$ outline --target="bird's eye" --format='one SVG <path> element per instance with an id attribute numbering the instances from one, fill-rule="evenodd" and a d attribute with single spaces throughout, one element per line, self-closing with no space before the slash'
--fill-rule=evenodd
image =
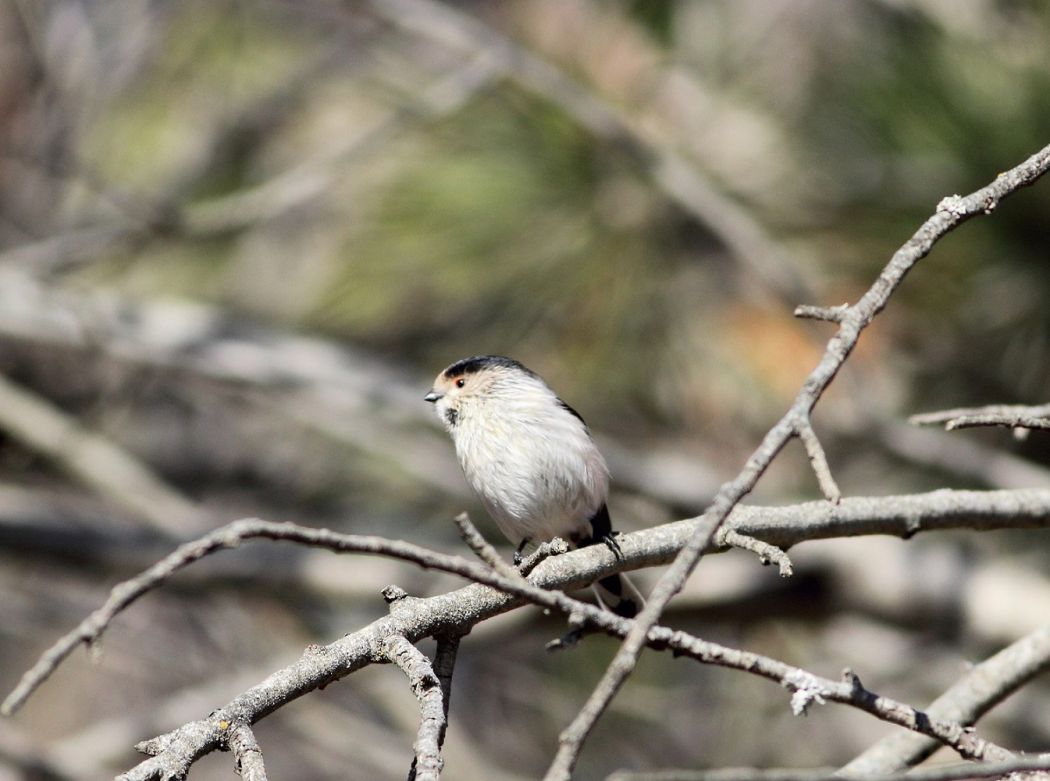
<path id="1" fill-rule="evenodd" d="M 462 378 L 458 378 L 455 382 L 455 386 L 458 388 L 463 388 L 465 385 L 465 378 L 460 377 Z"/>

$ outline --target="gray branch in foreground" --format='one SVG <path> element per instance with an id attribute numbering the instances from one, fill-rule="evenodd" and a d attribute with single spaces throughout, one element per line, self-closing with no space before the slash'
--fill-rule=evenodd
<path id="1" fill-rule="evenodd" d="M 907 420 L 914 425 L 932 425 L 943 424 L 946 430 L 983 426 L 1001 426 L 1028 429 L 1050 429 L 1050 404 L 1032 406 L 1024 405 L 993 405 L 971 408 L 959 408 L 914 415 Z"/>
<path id="2" fill-rule="evenodd" d="M 536 571 L 537 584 L 505 579 L 482 568 L 483 578 L 516 597 L 474 584 L 456 592 L 428 599 L 413 599 L 394 587 L 387 590 L 390 615 L 325 647 L 311 645 L 297 663 L 277 672 L 205 718 L 138 745 L 138 750 L 155 755 L 119 778 L 128 780 L 183 776 L 196 758 L 222 744 L 227 726 L 234 720 L 255 721 L 304 693 L 372 663 L 389 661 L 386 643 L 391 636 L 403 636 L 409 642 L 428 636 L 463 630 L 464 623 L 472 621 L 470 612 L 483 610 L 494 615 L 527 600 L 581 618 L 605 632 L 623 638 L 635 623 L 550 589 L 558 579 L 557 570 L 574 557 L 590 553 L 589 549 L 552 559 Z M 707 663 L 756 674 L 778 683 L 792 692 L 792 707 L 799 713 L 814 702 L 834 701 L 856 707 L 889 722 L 922 732 L 957 750 L 963 757 L 999 759 L 1012 756 L 1008 751 L 981 738 L 961 724 L 929 718 L 911 706 L 870 692 L 851 674 L 843 682 L 832 681 L 768 657 L 707 642 L 682 632 L 655 626 L 646 641 L 652 646 Z M 443 569 L 479 567 L 472 562 L 435 554 L 430 566 Z M 568 573 L 578 577 L 578 569 L 569 568 Z M 613 559 L 611 552 L 602 551 L 604 558 Z"/>
<path id="3" fill-rule="evenodd" d="M 1050 168 L 1050 145 L 1020 164 L 999 175 L 992 183 L 965 197 L 953 196 L 941 200 L 935 212 L 895 254 L 859 302 L 842 310 L 837 329 L 816 368 L 806 378 L 786 414 L 771 428 L 736 477 L 722 485 L 690 538 L 657 583 L 633 627 L 577 715 L 559 736 L 559 747 L 545 777 L 545 781 L 568 781 L 589 733 L 634 669 L 651 629 L 697 565 L 715 534 L 740 500 L 749 493 L 787 442 L 809 421 L 811 412 L 858 342 L 861 333 L 883 309 L 908 272 L 929 253 L 939 239 L 970 218 L 993 211 L 1002 199 L 1024 186 L 1034 183 Z"/>
<path id="4" fill-rule="evenodd" d="M 606 781 L 841 781 L 841 776 L 832 768 L 778 768 L 729 767 L 705 770 L 617 771 L 607 777 Z M 906 773 L 857 776 L 859 781 L 964 781 L 968 779 L 997 778 L 1015 773 L 1025 773 L 1029 778 L 1031 771 L 1050 771 L 1050 755 L 1043 756 L 995 762 L 969 763 L 912 770 Z"/>
<path id="5" fill-rule="evenodd" d="M 244 781 L 267 781 L 265 768 L 262 753 L 252 730 L 247 724 L 242 723 L 232 726 L 228 739 L 228 745 L 235 758 L 235 769 Z"/>
<path id="6" fill-rule="evenodd" d="M 438 781 L 444 764 L 440 754 L 442 739 L 445 731 L 447 711 L 444 705 L 443 686 L 428 658 L 403 636 L 393 635 L 384 641 L 384 653 L 405 675 L 420 705 L 420 724 L 413 747 L 414 757 L 408 776 L 408 781 Z"/>
<path id="7" fill-rule="evenodd" d="M 254 722 L 296 698 L 370 664 L 387 660 L 380 650 L 386 637 L 400 635 L 413 642 L 425 637 L 459 636 L 481 621 L 529 601 L 584 618 L 600 630 L 624 636 L 632 624 L 552 589 L 580 587 L 617 570 L 668 562 L 691 535 L 695 518 L 620 537 L 621 560 L 600 545 L 545 559 L 528 579 L 505 579 L 480 563 L 440 554 L 403 543 L 259 521 L 241 521 L 181 548 L 148 572 L 132 594 L 127 583 L 113 589 L 124 606 L 160 580 L 158 568 L 170 574 L 207 551 L 233 546 L 254 534 L 345 550 L 356 550 L 395 556 L 437 569 L 455 572 L 480 582 L 431 599 L 397 598 L 390 615 L 325 647 L 311 646 L 299 661 L 238 696 L 208 717 L 188 724 L 138 747 L 154 756 L 127 773 L 125 779 L 144 779 L 183 774 L 199 756 L 221 746 L 225 736 L 222 724 Z M 787 546 L 808 539 L 880 533 L 908 537 L 923 529 L 971 528 L 976 529 L 1047 527 L 1050 523 L 1050 490 L 971 492 L 940 491 L 922 495 L 868 499 L 846 499 L 837 505 L 821 501 L 783 508 L 738 507 L 730 519 L 731 528 Z M 785 684 L 803 699 L 825 697 L 851 703 L 858 691 L 837 692 L 840 685 L 777 662 L 662 629 L 647 637 L 647 642 L 711 663 L 759 674 Z M 86 634 L 80 626 L 48 651 L 4 704 L 10 713 L 57 665 L 56 650 L 91 640 L 106 627 L 95 615 L 84 623 L 92 625 L 96 635 Z M 911 728 L 917 711 L 896 703 L 880 717 Z M 963 728 L 941 723 L 932 735 L 956 734 Z M 113 605 L 106 605 L 111 616 L 117 611 Z"/>
<path id="8" fill-rule="evenodd" d="M 925 712 L 932 718 L 943 718 L 967 724 L 973 724 L 987 711 L 1033 677 L 1050 668 L 1050 627 L 1040 627 L 971 669 L 931 704 Z M 926 759 L 938 748 L 938 743 L 920 735 L 895 733 L 874 744 L 838 771 L 842 777 L 859 778 L 901 771 Z"/>
<path id="9" fill-rule="evenodd" d="M 964 528 L 978 530 L 1014 528 L 1045 528 L 1050 526 L 1050 489 L 1025 489 L 1009 491 L 937 491 L 925 494 L 871 498 L 846 498 L 834 506 L 824 500 L 783 507 L 738 506 L 731 514 L 727 529 L 784 549 L 807 540 L 879 534 L 909 537 L 921 531 Z M 46 651 L 3 702 L 0 713 L 11 715 L 78 645 L 94 643 L 115 615 L 144 593 L 211 551 L 232 547 L 256 535 L 342 550 L 385 555 L 449 571 L 496 587 L 502 581 L 490 567 L 461 558 L 444 556 L 414 545 L 369 536 L 341 535 L 325 530 L 241 520 L 182 546 L 135 578 L 114 587 L 106 603 Z M 691 536 L 697 519 L 688 519 L 621 536 L 622 560 L 600 545 L 539 561 L 532 580 L 514 579 L 519 590 L 531 583 L 546 588 L 566 589 L 582 586 L 620 569 L 632 569 L 668 563 Z M 508 597 L 476 602 L 470 589 L 453 592 L 465 600 L 462 606 L 436 602 L 463 619 L 459 622 L 439 622 L 440 616 L 431 616 L 400 633 L 413 639 L 440 634 L 463 634 L 480 621 L 521 604 Z M 332 679 L 310 681 L 306 691 Z M 547 554 L 543 547 L 525 563 L 532 566 L 534 557 Z M 720 550 L 713 544 L 708 551 Z"/>

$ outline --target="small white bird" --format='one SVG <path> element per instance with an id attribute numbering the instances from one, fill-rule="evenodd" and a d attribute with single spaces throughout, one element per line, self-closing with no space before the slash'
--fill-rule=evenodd
<path id="1" fill-rule="evenodd" d="M 451 436 L 466 478 L 500 529 L 516 548 L 516 560 L 526 545 L 561 537 L 577 548 L 602 542 L 619 554 L 607 507 L 609 473 L 605 460 L 594 443 L 581 416 L 553 392 L 539 376 L 515 360 L 500 356 L 484 355 L 462 359 L 440 372 L 425 400 L 432 403 Z M 642 597 L 626 577 L 617 574 L 602 579 L 594 586 L 601 605 L 623 617 L 633 617 L 642 608 Z"/>

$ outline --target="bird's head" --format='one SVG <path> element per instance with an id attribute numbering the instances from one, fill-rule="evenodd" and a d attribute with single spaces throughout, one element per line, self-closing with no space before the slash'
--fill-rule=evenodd
<path id="1" fill-rule="evenodd" d="M 431 390 L 423 399 L 434 404 L 437 414 L 449 430 L 453 431 L 466 412 L 502 395 L 502 391 L 524 384 L 542 383 L 536 375 L 517 361 L 502 356 L 482 355 L 463 359 L 452 364 L 438 375 Z"/>

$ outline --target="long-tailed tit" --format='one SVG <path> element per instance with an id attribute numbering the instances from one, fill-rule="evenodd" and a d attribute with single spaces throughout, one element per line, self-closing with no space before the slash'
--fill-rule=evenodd
<path id="1" fill-rule="evenodd" d="M 439 374 L 425 400 L 432 403 L 451 436 L 465 476 L 499 528 L 516 548 L 516 559 L 527 544 L 561 537 L 577 548 L 601 542 L 618 551 L 607 507 L 609 473 L 605 460 L 594 443 L 581 416 L 553 392 L 540 377 L 514 359 L 487 355 L 467 358 L 454 363 Z M 633 617 L 644 603 L 636 588 L 622 575 L 613 575 L 596 582 L 595 590 L 602 605 L 621 616 Z"/>

